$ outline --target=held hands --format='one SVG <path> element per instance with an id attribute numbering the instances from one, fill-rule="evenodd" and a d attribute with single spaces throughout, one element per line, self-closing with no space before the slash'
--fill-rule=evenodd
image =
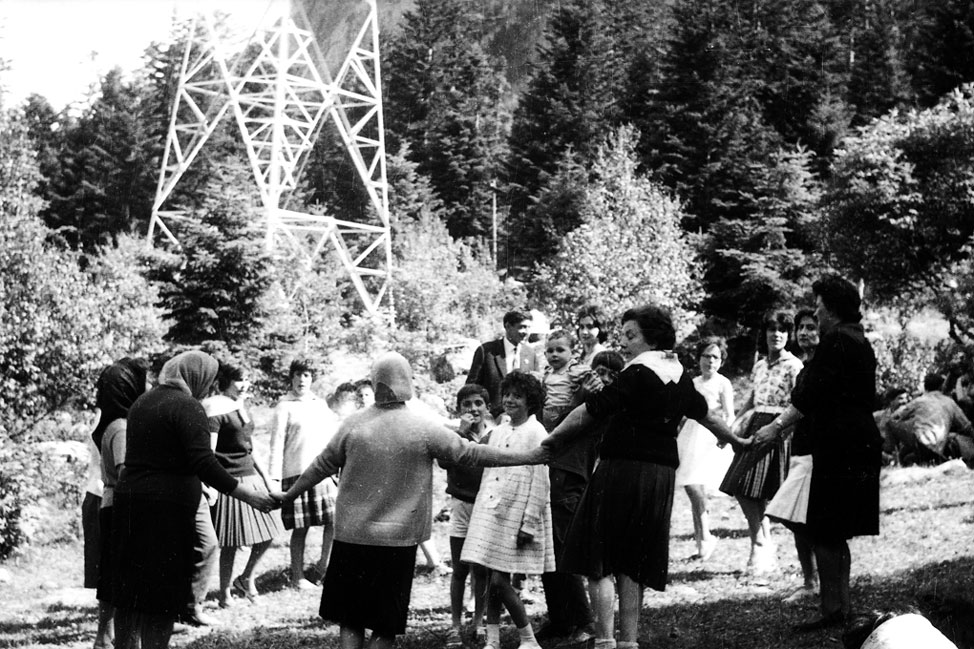
<path id="1" fill-rule="evenodd" d="M 753 439 L 754 445 L 759 447 L 767 445 L 776 441 L 778 437 L 778 429 L 773 422 L 762 427 L 754 434 Z"/>
<path id="2" fill-rule="evenodd" d="M 522 531 L 518 531 L 516 539 L 516 548 L 522 548 L 530 544 L 534 541 L 534 537 L 532 534 Z"/>
<path id="3" fill-rule="evenodd" d="M 274 500 L 276 504 L 275 509 L 280 507 L 287 501 L 288 501 L 286 493 L 278 489 L 276 490 L 270 490 L 270 497 Z"/>
<path id="4" fill-rule="evenodd" d="M 271 496 L 271 494 L 257 491 L 250 491 L 245 500 L 249 504 L 256 509 L 265 513 L 269 512 L 280 507 L 280 503 Z"/>

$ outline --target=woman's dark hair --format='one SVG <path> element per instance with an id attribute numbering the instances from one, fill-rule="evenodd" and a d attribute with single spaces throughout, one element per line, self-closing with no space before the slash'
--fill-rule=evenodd
<path id="1" fill-rule="evenodd" d="M 591 318 L 594 324 L 599 330 L 597 338 L 600 343 L 604 343 L 608 337 L 608 333 L 604 324 L 606 320 L 605 316 L 601 309 L 595 305 L 586 305 L 577 312 L 576 319 L 576 328 L 579 321 L 585 317 Z"/>
<path id="2" fill-rule="evenodd" d="M 313 364 L 309 359 L 303 358 L 296 358 L 291 362 L 289 370 L 288 378 L 291 379 L 297 374 L 302 373 L 310 373 L 315 376 L 316 372 Z"/>
<path id="3" fill-rule="evenodd" d="M 634 321 L 639 328 L 646 343 L 659 350 L 668 350 L 673 348 L 675 344 L 675 331 L 670 314 L 667 310 L 652 304 L 648 304 L 629 309 L 623 314 L 621 322 Z"/>
<path id="4" fill-rule="evenodd" d="M 362 388 L 367 388 L 374 391 L 374 387 L 371 379 L 369 378 L 358 379 L 354 384 L 355 389 L 357 393 L 361 392 Z"/>
<path id="5" fill-rule="evenodd" d="M 575 337 L 566 329 L 557 329 L 547 334 L 546 342 L 556 339 L 564 339 L 568 341 L 570 349 L 574 347 L 576 343 Z"/>
<path id="6" fill-rule="evenodd" d="M 227 362 L 220 361 L 216 379 L 217 389 L 221 392 L 226 391 L 230 386 L 234 382 L 243 380 L 244 376 L 243 370 L 237 366 Z"/>
<path id="7" fill-rule="evenodd" d="M 478 395 L 484 400 L 485 404 L 490 404 L 490 399 L 488 391 L 481 385 L 474 383 L 469 383 L 462 386 L 459 390 L 456 396 L 456 406 L 459 408 L 463 400 L 473 395 Z"/>
<path id="8" fill-rule="evenodd" d="M 728 353 L 728 349 L 726 341 L 723 337 L 717 336 L 708 336 L 701 339 L 698 343 L 696 349 L 696 355 L 698 359 L 710 346 L 716 346 L 721 354 L 721 362 L 725 361 Z"/>
<path id="9" fill-rule="evenodd" d="M 758 340 L 758 352 L 763 355 L 767 355 L 768 351 L 767 340 L 767 332 L 773 328 L 776 330 L 788 332 L 788 342 L 785 348 L 790 350 L 794 339 L 795 322 L 790 312 L 782 310 L 768 312 L 763 319 L 760 336 Z"/>
<path id="10" fill-rule="evenodd" d="M 889 387 L 882 395 L 881 402 L 882 400 L 882 407 L 887 407 L 896 399 L 902 395 L 908 393 L 905 389 L 898 387 Z"/>
<path id="11" fill-rule="evenodd" d="M 945 383 L 945 377 L 938 373 L 929 373 L 925 375 L 923 383 L 925 391 L 930 392 L 928 391 L 942 390 Z"/>
<path id="12" fill-rule="evenodd" d="M 817 324 L 818 320 L 814 310 L 808 307 L 804 307 L 797 310 L 794 319 L 794 323 L 796 328 L 798 327 L 803 319 L 809 318 Z"/>
<path id="13" fill-rule="evenodd" d="M 519 371 L 515 371 L 506 375 L 500 384 L 501 396 L 512 392 L 525 396 L 529 415 L 537 414 L 542 408 L 545 397 L 545 391 L 541 381 L 531 374 Z"/>
<path id="14" fill-rule="evenodd" d="M 833 274 L 825 276 L 814 282 L 812 288 L 813 294 L 821 298 L 823 305 L 842 322 L 857 323 L 863 318 L 860 311 L 861 301 L 858 289 L 850 282 L 838 275 Z"/>
<path id="15" fill-rule="evenodd" d="M 616 372 L 621 371 L 625 364 L 624 359 L 620 353 L 612 350 L 607 350 L 596 353 L 591 362 L 591 366 L 593 369 L 598 366 L 605 367 Z"/>

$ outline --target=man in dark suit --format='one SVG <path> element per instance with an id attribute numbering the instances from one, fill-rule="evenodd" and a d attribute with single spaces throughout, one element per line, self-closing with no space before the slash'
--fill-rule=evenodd
<path id="1" fill-rule="evenodd" d="M 529 319 L 522 313 L 515 311 L 504 314 L 503 323 L 505 333 L 503 337 L 482 344 L 475 352 L 466 382 L 479 384 L 487 390 L 490 397 L 489 409 L 492 416 L 496 419 L 504 411 L 501 402 L 500 384 L 504 376 L 515 370 L 530 372 L 537 371 L 537 361 L 533 350 L 523 342 L 529 328 Z"/>

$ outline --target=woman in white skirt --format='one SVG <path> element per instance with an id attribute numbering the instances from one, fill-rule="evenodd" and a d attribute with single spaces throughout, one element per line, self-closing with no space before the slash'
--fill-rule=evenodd
<path id="1" fill-rule="evenodd" d="M 281 530 L 276 514 L 261 512 L 239 500 L 220 494 L 213 510 L 214 526 L 220 547 L 219 570 L 219 604 L 222 609 L 231 606 L 231 591 L 252 601 L 259 595 L 255 585 L 255 571 L 259 561 Z M 208 416 L 211 437 L 215 436 L 215 454 L 221 465 L 236 479 L 258 491 L 269 493 L 270 489 L 264 474 L 252 455 L 252 436 L 254 425 L 244 406 L 244 397 L 247 385 L 243 371 L 234 365 L 221 362 L 217 376 L 218 394 L 204 399 L 202 403 Z M 242 574 L 231 581 L 237 549 L 246 546 L 252 548 Z"/>
<path id="2" fill-rule="evenodd" d="M 719 445 L 716 436 L 695 420 L 686 421 L 679 434 L 677 441 L 680 463 L 675 475 L 675 487 L 684 487 L 691 503 L 697 553 L 690 558 L 705 561 L 713 554 L 718 541 L 710 532 L 708 512 L 708 491 L 718 487 L 734 456 L 733 451 L 729 446 Z M 704 337 L 697 346 L 700 375 L 693 379 L 693 384 L 697 391 L 706 398 L 709 410 L 717 410 L 723 420 L 729 424 L 734 421 L 734 393 L 730 380 L 717 372 L 727 357 L 727 343 L 721 336 Z"/>
<path id="3" fill-rule="evenodd" d="M 812 544 L 807 537 L 802 526 L 806 521 L 806 514 L 811 483 L 812 457 L 807 423 L 800 420 L 795 426 L 789 472 L 787 477 L 770 503 L 766 513 L 769 518 L 781 522 L 793 532 L 797 554 L 804 582 L 796 588 L 791 588 L 781 595 L 786 603 L 796 603 L 818 594 L 819 584 Z M 819 342 L 818 322 L 813 309 L 798 309 L 795 320 L 796 339 L 800 352 L 800 358 L 805 365 L 812 360 Z M 801 381 L 803 375 L 799 374 L 797 381 Z"/>

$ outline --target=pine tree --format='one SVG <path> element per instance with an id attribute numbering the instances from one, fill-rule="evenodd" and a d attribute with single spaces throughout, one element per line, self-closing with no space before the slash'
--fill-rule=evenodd
<path id="1" fill-rule="evenodd" d="M 488 55 L 482 42 L 474 36 L 485 31 L 470 0 L 419 0 L 414 10 L 404 15 L 401 31 L 392 38 L 385 56 L 385 122 L 390 150 L 396 150 L 405 142 L 419 172 L 429 177 L 446 210 L 448 227 L 453 237 L 484 236 L 490 232 L 491 186 L 498 176 L 498 166 L 506 155 L 508 113 L 504 99 L 507 89 L 498 61 Z"/>
<path id="2" fill-rule="evenodd" d="M 545 31 L 545 43 L 539 46 L 533 72 L 515 110 L 510 139 L 511 155 L 506 171 L 510 209 L 511 255 L 516 266 L 526 265 L 550 253 L 556 243 L 546 236 L 551 230 L 535 228 L 530 222 L 537 217 L 531 213 L 531 204 L 558 171 L 558 165 L 569 150 L 586 166 L 592 162 L 600 144 L 615 124 L 619 123 L 624 70 L 608 29 L 611 19 L 602 0 L 573 0 L 555 8 Z M 567 231 L 569 227 L 555 226 L 555 231 Z"/>
<path id="3" fill-rule="evenodd" d="M 974 81 L 974 4 L 966 0 L 931 0 L 920 5 L 920 10 L 913 15 L 919 25 L 917 40 L 911 51 L 911 68 L 913 72 L 913 85 L 922 106 L 933 106 L 949 92 L 964 83 Z"/>
<path id="4" fill-rule="evenodd" d="M 172 323 L 165 339 L 180 344 L 197 344 L 209 340 L 222 341 L 232 349 L 244 343 L 259 329 L 264 315 L 262 297 L 271 284 L 271 261 L 265 249 L 261 215 L 254 192 L 246 189 L 251 183 L 249 170 L 241 163 L 227 162 L 214 167 L 215 173 L 208 182 L 199 209 L 192 213 L 180 232 L 181 253 L 161 256 L 152 272 L 153 279 L 162 283 L 160 291 L 161 303 Z"/>

